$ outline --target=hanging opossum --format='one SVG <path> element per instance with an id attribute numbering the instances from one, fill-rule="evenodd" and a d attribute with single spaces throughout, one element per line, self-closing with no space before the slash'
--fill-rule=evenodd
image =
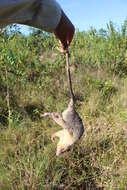
<path id="1" fill-rule="evenodd" d="M 70 72 L 69 61 L 69 55 L 67 51 L 66 54 L 66 61 L 67 73 L 68 81 L 69 85 L 70 95 L 71 96 L 70 101 L 67 108 L 62 114 L 56 113 L 47 113 L 41 114 L 42 117 L 49 116 L 58 124 L 63 128 L 63 129 L 57 132 L 52 135 L 51 139 L 54 140 L 55 137 L 59 137 L 60 140 L 59 141 L 57 145 L 57 149 L 56 154 L 57 156 L 69 149 L 76 141 L 80 139 L 84 132 L 84 128 L 83 123 L 80 117 L 76 111 L 75 110 L 75 99 L 74 94 L 72 88 L 72 84 Z"/>

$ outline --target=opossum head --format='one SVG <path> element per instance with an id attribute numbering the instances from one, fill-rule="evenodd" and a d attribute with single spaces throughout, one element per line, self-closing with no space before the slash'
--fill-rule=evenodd
<path id="1" fill-rule="evenodd" d="M 71 145 L 67 145 L 60 143 L 58 143 L 56 152 L 56 156 L 58 156 L 62 154 L 68 150 L 69 150 L 70 146 Z"/>
<path id="2" fill-rule="evenodd" d="M 67 150 L 62 144 L 58 144 L 60 145 L 57 145 L 56 156 L 58 156 L 65 152 Z"/>

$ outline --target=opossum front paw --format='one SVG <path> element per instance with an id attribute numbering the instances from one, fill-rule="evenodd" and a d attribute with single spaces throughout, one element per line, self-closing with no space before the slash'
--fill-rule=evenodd
<path id="1" fill-rule="evenodd" d="M 56 137 L 55 133 L 51 135 L 51 139 L 53 143 Z"/>

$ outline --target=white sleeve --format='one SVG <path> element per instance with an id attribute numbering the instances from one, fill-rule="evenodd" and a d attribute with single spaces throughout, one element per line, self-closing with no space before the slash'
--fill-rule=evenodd
<path id="1" fill-rule="evenodd" d="M 37 27 L 38 28 L 42 28 L 43 30 L 51 32 L 54 31 L 58 24 L 59 24 L 61 16 L 61 8 L 58 3 L 54 0 L 41 0 L 40 6 L 36 13 L 35 18 L 33 18 L 32 22 L 31 22 L 33 26 Z"/>
<path id="2" fill-rule="evenodd" d="M 61 16 L 61 8 L 59 4 L 54 0 L 0 0 L 0 28 L 9 24 L 15 23 L 28 25 L 42 29 L 46 31 L 53 32 L 59 23 Z"/>

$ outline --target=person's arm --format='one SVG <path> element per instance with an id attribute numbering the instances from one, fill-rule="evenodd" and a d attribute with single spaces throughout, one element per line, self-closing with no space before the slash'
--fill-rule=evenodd
<path id="1" fill-rule="evenodd" d="M 51 32 L 53 32 L 55 35 L 60 41 L 61 42 L 60 49 L 61 52 L 65 52 L 68 48 L 73 38 L 75 30 L 74 26 L 67 16 L 66 15 L 58 3 L 54 0 L 42 0 L 41 3 L 41 4 L 38 9 L 35 16 L 31 22 L 29 22 L 29 26 L 31 23 L 32 27 L 33 25 L 36 27 L 41 28 L 46 31 Z"/>
<path id="2" fill-rule="evenodd" d="M 62 9 L 58 3 L 54 0 L 0 0 L 0 28 L 6 26 L 6 25 L 15 23 L 28 25 L 31 26 L 42 29 L 49 32 L 54 32 L 55 36 L 61 41 L 62 47 L 62 51 L 63 51 L 68 48 L 69 45 L 73 37 L 74 33 L 74 27 L 71 22 L 67 17 L 62 10 Z"/>

